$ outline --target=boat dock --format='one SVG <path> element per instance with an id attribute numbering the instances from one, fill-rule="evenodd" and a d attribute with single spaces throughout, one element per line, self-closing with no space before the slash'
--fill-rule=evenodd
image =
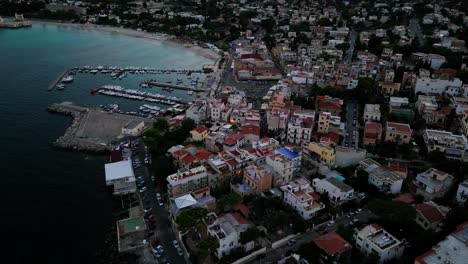
<path id="1" fill-rule="evenodd" d="M 23 15 L 21 15 L 15 14 L 15 18 L 14 21 L 7 21 L 0 17 L 0 28 L 17 28 L 28 27 L 32 26 L 32 23 L 33 22 L 24 20 L 24 19 Z"/>
<path id="2" fill-rule="evenodd" d="M 134 100 L 138 100 L 168 105 L 172 106 L 178 104 L 187 104 L 181 98 L 168 96 L 164 95 L 140 91 L 131 89 L 124 89 L 123 87 L 115 85 L 104 85 L 96 91 L 100 94 L 117 97 L 121 97 Z"/>
<path id="3" fill-rule="evenodd" d="M 190 75 L 193 73 L 202 73 L 205 71 L 201 70 L 177 69 L 160 69 L 145 67 L 129 67 L 107 66 L 85 66 L 81 67 L 74 67 L 69 70 L 76 71 L 80 73 L 89 73 L 93 74 L 100 73 L 109 73 L 113 74 L 118 75 L 125 73 L 134 74 L 177 74 Z"/>
<path id="4" fill-rule="evenodd" d="M 197 92 L 202 92 L 206 90 L 204 89 L 198 88 L 189 86 L 177 85 L 176 84 L 164 83 L 154 81 L 150 80 L 152 81 L 146 81 L 142 82 L 142 84 L 146 84 L 149 86 L 167 87 L 170 88 L 182 90 L 187 90 Z"/>
<path id="5" fill-rule="evenodd" d="M 63 71 L 51 84 L 48 88 L 47 90 L 50 91 L 54 90 L 56 86 L 57 85 L 58 85 L 65 76 L 67 73 L 68 75 L 69 70 L 67 69 Z"/>

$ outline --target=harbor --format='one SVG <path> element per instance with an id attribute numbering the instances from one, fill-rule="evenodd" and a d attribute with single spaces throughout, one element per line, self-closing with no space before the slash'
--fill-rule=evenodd
<path id="1" fill-rule="evenodd" d="M 152 80 L 147 80 L 143 82 L 142 82 L 140 86 L 152 86 L 165 87 L 174 89 L 185 90 L 196 92 L 201 92 L 205 91 L 205 89 L 199 88 L 192 86 L 176 85 L 178 84 L 165 83 L 159 82 Z"/>
<path id="2" fill-rule="evenodd" d="M 47 90 L 49 91 L 53 91 L 55 89 L 59 90 L 60 89 L 64 86 L 58 86 L 62 81 L 64 78 L 69 72 L 69 71 L 70 70 L 66 69 L 51 83 Z"/>
<path id="3" fill-rule="evenodd" d="M 91 90 L 91 93 L 97 93 L 109 96 L 121 97 L 133 100 L 145 101 L 150 102 L 174 106 L 178 104 L 185 104 L 185 102 L 180 98 L 172 96 L 167 96 L 159 94 L 152 93 L 139 91 L 131 89 L 124 89 L 123 87 L 116 85 L 105 85 L 100 88 Z"/>
<path id="4" fill-rule="evenodd" d="M 153 121 L 147 118 L 136 116 L 104 111 L 98 107 L 89 107 L 77 105 L 71 102 L 63 102 L 61 103 L 55 103 L 46 108 L 49 112 L 62 114 L 72 116 L 73 118 L 72 124 L 67 128 L 64 134 L 52 143 L 52 147 L 82 151 L 95 152 L 99 152 L 110 151 L 116 145 L 121 142 L 124 137 L 122 134 L 122 128 L 131 121 L 144 122 L 145 127 L 151 125 Z"/>
<path id="5" fill-rule="evenodd" d="M 32 22 L 24 19 L 23 15 L 15 14 L 15 17 L 13 21 L 9 21 L 5 20 L 1 17 L 0 18 L 0 28 L 10 28 L 14 29 L 17 28 L 28 27 L 32 26 Z"/>

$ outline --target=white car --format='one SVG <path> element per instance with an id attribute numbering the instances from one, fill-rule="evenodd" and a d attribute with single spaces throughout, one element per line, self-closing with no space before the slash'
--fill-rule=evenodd
<path id="1" fill-rule="evenodd" d="M 156 193 L 157 198 L 160 199 L 161 199 L 161 197 L 160 193 Z"/>
<path id="2" fill-rule="evenodd" d="M 177 249 L 177 254 L 180 256 L 184 255 L 183 254 L 183 253 L 180 247 L 178 248 Z"/>
<path id="3" fill-rule="evenodd" d="M 175 248 L 179 248 L 179 244 L 177 240 L 173 240 L 173 244 Z"/>
<path id="4" fill-rule="evenodd" d="M 161 199 L 158 199 L 158 202 L 159 206 L 163 206 L 164 204 Z"/>
<path id="5" fill-rule="evenodd" d="M 333 221 L 331 221 L 326 225 L 330 227 L 334 225 L 336 223 Z"/>
<path id="6" fill-rule="evenodd" d="M 147 189 L 147 187 L 143 187 L 138 191 L 141 193 L 145 192 Z"/>

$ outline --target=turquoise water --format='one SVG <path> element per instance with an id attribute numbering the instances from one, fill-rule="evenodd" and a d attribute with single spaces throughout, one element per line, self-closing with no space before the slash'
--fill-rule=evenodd
<path id="1" fill-rule="evenodd" d="M 87 65 L 143 66 L 166 69 L 180 68 L 189 69 L 198 68 L 210 61 L 187 50 L 147 40 L 109 33 L 37 23 L 32 27 L 14 30 L 0 29 L 0 147 L 0 168 L 2 180 L 2 236 L 6 260 L 2 263 L 95 263 L 94 252 L 103 245 L 104 231 L 112 224 L 110 197 L 105 188 L 103 165 L 107 158 L 79 153 L 54 150 L 48 144 L 61 135 L 72 120 L 68 117 L 49 114 L 45 109 L 51 102 L 72 101 L 84 104 L 98 104 L 118 102 L 124 108 L 133 109 L 142 103 L 89 94 L 89 89 L 107 83 L 119 84 L 128 88 L 136 88 L 140 76 L 132 76 L 120 81 L 115 81 L 105 75 L 79 75 L 74 83 L 62 91 L 47 92 L 47 87 L 65 68 Z M 184 97 L 183 93 L 174 95 Z"/>

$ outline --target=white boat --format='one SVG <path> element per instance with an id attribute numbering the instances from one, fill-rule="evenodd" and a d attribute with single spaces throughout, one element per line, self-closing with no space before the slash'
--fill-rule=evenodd
<path id="1" fill-rule="evenodd" d="M 66 83 L 68 83 L 73 82 L 74 78 L 73 76 L 69 75 L 67 76 L 63 78 L 62 78 L 61 82 Z"/>
<path id="2" fill-rule="evenodd" d="M 188 91 L 187 93 L 188 95 L 192 95 L 193 93 L 193 91 Z"/>
<path id="3" fill-rule="evenodd" d="M 57 90 L 64 90 L 65 86 L 66 85 L 60 84 L 59 83 L 56 87 Z"/>

